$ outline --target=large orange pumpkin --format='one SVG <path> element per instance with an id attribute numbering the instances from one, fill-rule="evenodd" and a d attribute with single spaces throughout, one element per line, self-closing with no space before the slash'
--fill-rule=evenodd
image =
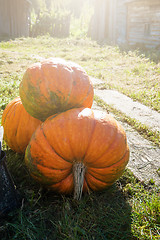
<path id="1" fill-rule="evenodd" d="M 51 58 L 39 63 L 33 65 L 26 70 L 19 88 L 19 91 L 22 102 L 27 112 L 34 117 L 39 119 L 43 121 L 48 117 L 58 112 L 62 112 L 72 108 L 81 107 L 91 107 L 93 102 L 93 97 L 94 93 L 92 84 L 88 76 L 84 70 L 78 65 L 72 62 L 66 62 L 65 60 L 57 58 Z"/>
<path id="2" fill-rule="evenodd" d="M 61 193 L 70 193 L 74 190 L 74 195 L 77 200 L 81 197 L 82 187 L 85 192 L 90 189 L 95 190 L 101 190 L 113 184 L 115 180 L 121 176 L 128 161 L 129 157 L 129 149 L 127 143 L 125 132 L 122 127 L 111 115 L 98 111 L 92 110 L 88 108 L 78 108 L 69 110 L 63 113 L 51 116 L 40 126 L 37 129 L 33 135 L 25 153 L 25 161 L 32 176 L 39 181 L 48 187 Z"/>
<path id="3" fill-rule="evenodd" d="M 33 133 L 36 129 L 42 122 L 39 120 L 34 118 L 28 114 L 24 108 L 20 99 L 20 97 L 17 97 L 8 104 L 5 109 L 2 116 L 2 125 L 4 129 L 4 139 L 8 146 L 14 151 L 20 153 L 24 153 L 25 149 L 28 144 Z"/>

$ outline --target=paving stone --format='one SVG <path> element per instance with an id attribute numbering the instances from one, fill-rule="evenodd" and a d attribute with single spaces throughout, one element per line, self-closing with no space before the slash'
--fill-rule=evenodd
<path id="1" fill-rule="evenodd" d="M 123 122 L 120 122 L 124 128 L 126 132 L 128 142 L 130 150 L 130 159 L 127 168 L 131 170 L 136 177 L 141 181 L 148 182 L 152 179 L 158 186 L 160 183 L 160 148 L 155 146 L 149 141 L 144 138 L 136 131 L 129 125 Z M 116 91 L 108 90 L 100 90 L 95 88 L 104 82 L 97 79 L 94 82 L 95 90 L 95 94 L 97 95 L 108 104 L 112 106 L 133 118 L 134 118 L 148 126 L 154 131 L 160 131 L 160 114 L 139 103 L 134 101 L 123 94 Z M 96 105 L 96 102 L 93 103 L 93 109 L 98 109 L 104 111 L 102 108 Z M 110 114 L 116 118 L 116 116 L 111 113 Z M 127 108 L 126 105 L 131 105 Z"/>
<path id="2" fill-rule="evenodd" d="M 137 120 L 148 127 L 154 131 L 158 131 L 160 134 L 160 113 L 159 113 L 136 101 L 134 101 L 130 98 L 119 92 L 114 90 L 109 90 L 103 89 L 105 90 L 95 89 L 95 94 L 108 104 L 111 105 L 118 110 L 119 110 L 123 113 L 124 113 L 128 116 Z"/>

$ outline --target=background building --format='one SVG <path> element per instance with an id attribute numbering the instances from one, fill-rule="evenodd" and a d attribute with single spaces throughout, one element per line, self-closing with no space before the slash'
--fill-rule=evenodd
<path id="1" fill-rule="evenodd" d="M 142 44 L 146 47 L 155 47 L 160 46 L 160 0 L 100 0 L 95 0 L 94 14 L 92 18 L 89 30 L 89 34 L 91 38 L 100 42 L 107 41 L 118 44 L 130 44 L 128 45 Z"/>
<path id="2" fill-rule="evenodd" d="M 20 37 L 24 36 L 25 37 L 29 36 L 29 28 L 30 10 L 30 6 L 31 4 L 29 0 L 0 0 L 0 40 L 5 40 L 13 38 Z"/>

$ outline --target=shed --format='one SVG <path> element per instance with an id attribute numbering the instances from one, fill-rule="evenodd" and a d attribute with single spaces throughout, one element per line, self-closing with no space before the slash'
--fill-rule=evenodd
<path id="1" fill-rule="evenodd" d="M 92 21 L 90 35 L 92 39 L 97 40 L 101 42 L 107 41 L 118 44 L 127 44 L 131 45 L 138 44 L 142 44 L 148 47 L 155 47 L 160 45 L 160 0 L 100 0 L 102 1 L 95 0 L 95 9 Z"/>
<path id="2" fill-rule="evenodd" d="M 127 23 L 126 38 L 126 43 L 127 41 L 130 45 L 137 44 L 143 44 L 148 48 L 160 46 L 160 0 L 142 0 L 136 1 L 134 0 L 127 4 L 127 19 L 128 19 Z"/>
<path id="3" fill-rule="evenodd" d="M 28 0 L 0 0 L 0 40 L 6 40 L 12 38 L 20 37 L 24 36 L 25 37 L 29 36 L 29 26 L 30 12 L 30 8 L 31 2 Z"/>

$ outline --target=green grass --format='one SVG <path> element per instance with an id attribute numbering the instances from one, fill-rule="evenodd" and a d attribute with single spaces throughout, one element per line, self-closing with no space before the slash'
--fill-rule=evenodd
<path id="1" fill-rule="evenodd" d="M 145 55 L 136 50 L 130 51 L 122 51 L 119 47 L 109 46 L 107 45 L 101 46 L 94 42 L 87 39 L 77 39 L 73 38 L 61 39 L 55 39 L 47 36 L 35 38 L 17 39 L 13 41 L 4 42 L 0 42 L 0 76 L 1 80 L 0 84 L 0 109 L 4 109 L 8 101 L 18 95 L 18 87 L 24 73 L 28 66 L 33 63 L 42 60 L 40 58 L 59 57 L 76 62 L 83 66 L 89 75 L 100 78 L 104 80 L 104 87 L 107 88 L 116 89 L 154 109 L 160 112 L 160 74 L 159 76 L 160 69 L 159 62 L 153 61 L 153 57 L 145 57 Z"/>
<path id="2" fill-rule="evenodd" d="M 10 213 L 7 217 L 0 219 L 0 240 L 15 239 L 20 240 L 38 240 L 71 239 L 75 240 L 90 239 L 128 240 L 149 239 L 158 240 L 160 233 L 160 187 L 155 185 L 152 179 L 147 185 L 136 179 L 130 171 L 126 170 L 122 177 L 111 187 L 101 192 L 93 192 L 83 195 L 81 202 L 74 201 L 72 196 L 62 196 L 47 190 L 33 180 L 28 173 L 23 160 L 24 156 L 15 153 L 9 149 L 4 145 L 3 147 L 7 154 L 7 160 L 8 168 L 13 178 L 22 199 L 22 204 L 20 208 Z M 46 58 L 51 57 L 59 57 L 74 61 L 83 66 L 89 75 L 100 78 L 104 80 L 104 88 L 118 89 L 118 90 L 160 112 L 160 104 L 159 99 L 160 95 L 160 83 L 159 79 L 160 67 L 157 59 L 155 53 L 148 53 L 145 55 L 136 50 L 125 51 L 113 46 L 101 46 L 94 42 L 87 39 L 78 39 L 73 38 L 63 39 L 54 39 L 47 36 L 35 38 L 15 39 L 14 41 L 0 42 L 0 120 L 2 115 L 3 111 L 10 100 L 19 95 L 19 84 L 27 67 L 34 62 L 40 61 L 42 57 Z M 159 140 L 153 132 L 149 132 L 145 127 L 125 116 L 120 117 L 121 113 L 116 112 L 117 116 L 120 120 L 124 119 L 143 134 L 148 134 L 156 144 Z M 107 106 L 95 99 L 101 106 L 106 108 Z"/>
<path id="3" fill-rule="evenodd" d="M 29 175 L 23 161 L 23 155 L 16 154 L 10 150 L 6 149 L 8 168 L 13 178 L 22 199 L 23 204 L 20 208 L 12 212 L 5 218 L 0 220 L 0 240 L 15 239 L 32 239 L 30 240 L 45 239 L 49 240 L 56 239 L 74 239 L 78 240 L 85 239 L 113 239 L 117 240 L 122 239 L 152 239 L 157 240 L 160 232 L 160 218 L 159 214 L 160 210 L 160 188 L 156 186 L 151 182 L 147 185 L 137 180 L 129 170 L 126 170 L 122 177 L 111 187 L 101 192 L 93 192 L 83 195 L 81 202 L 73 200 L 73 196 L 63 196 L 46 190 L 32 179 Z"/>

